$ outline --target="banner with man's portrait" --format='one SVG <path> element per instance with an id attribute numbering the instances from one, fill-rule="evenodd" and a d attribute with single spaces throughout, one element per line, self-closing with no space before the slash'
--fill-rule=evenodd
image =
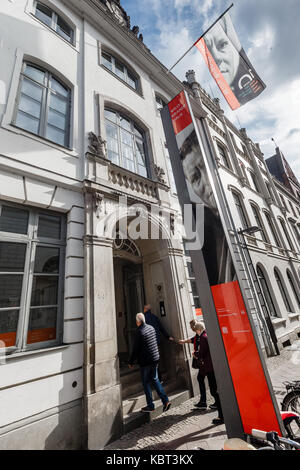
<path id="1" fill-rule="evenodd" d="M 228 12 L 220 18 L 220 20 L 195 44 L 201 53 L 212 75 L 232 110 L 234 110 L 242 105 L 255 98 L 263 91 L 266 86 L 255 71 L 249 59 L 241 45 L 235 30 L 231 18 Z"/>
<path id="2" fill-rule="evenodd" d="M 204 217 L 201 221 L 204 226 L 204 236 L 201 249 L 203 257 L 194 256 L 197 266 L 193 260 L 193 247 L 189 247 L 201 305 L 201 296 L 205 297 L 208 289 L 211 291 L 215 312 L 203 310 L 204 321 L 210 321 L 211 315 L 217 315 L 218 326 L 221 333 L 241 418 L 244 431 L 250 434 L 253 428 L 277 430 L 280 434 L 279 413 L 275 400 L 268 385 L 258 348 L 254 324 L 250 314 L 247 310 L 234 264 L 229 243 L 228 230 L 219 184 L 214 172 L 216 168 L 212 164 L 205 138 L 203 123 L 194 116 L 188 96 L 185 92 L 180 92 L 168 105 L 168 110 L 163 110 L 162 115 L 167 139 L 174 150 L 174 162 L 170 153 L 178 195 L 182 207 L 188 203 L 194 207 L 194 218 L 197 214 L 196 205 L 204 205 Z M 194 251 L 199 250 L 199 246 L 195 244 Z M 170 120 L 174 131 L 172 136 Z M 174 134 L 177 148 L 175 150 Z M 200 226 L 196 220 L 196 227 Z"/>
<path id="3" fill-rule="evenodd" d="M 190 114 L 185 94 L 182 91 L 169 105 L 170 113 L 179 150 L 190 201 L 195 204 L 200 204 L 204 206 L 204 210 L 202 211 L 204 228 L 202 244 L 202 252 L 205 260 L 209 281 L 211 286 L 234 280 L 235 274 L 231 256 L 229 252 L 227 243 L 213 192 L 212 186 L 209 180 L 207 169 L 205 164 L 193 121 Z"/>

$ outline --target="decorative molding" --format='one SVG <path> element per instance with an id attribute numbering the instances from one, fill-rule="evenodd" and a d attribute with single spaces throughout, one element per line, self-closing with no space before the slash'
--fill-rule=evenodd
<path id="1" fill-rule="evenodd" d="M 210 127 L 216 131 L 221 137 L 226 138 L 226 136 L 225 132 L 223 132 L 221 128 L 217 125 L 208 117 L 207 118 L 208 122 Z"/>
<path id="2" fill-rule="evenodd" d="M 97 218 L 99 219 L 101 214 L 104 210 L 104 195 L 101 193 L 97 192 L 93 192 L 92 194 L 95 212 Z"/>
<path id="3" fill-rule="evenodd" d="M 98 157 L 102 158 L 107 159 L 107 156 L 106 141 L 101 138 L 101 136 L 95 136 L 97 135 L 90 131 L 88 135 L 89 141 L 88 151 L 92 154 L 97 156 Z"/>
<path id="4" fill-rule="evenodd" d="M 154 167 L 155 174 L 159 183 L 166 184 L 166 182 L 164 178 L 165 174 L 165 173 L 164 169 L 155 164 Z"/>
<path id="5" fill-rule="evenodd" d="M 85 246 L 96 246 L 94 245 L 106 247 L 111 249 L 112 251 L 114 241 L 113 239 L 109 239 L 104 237 L 99 237 L 95 235 L 85 235 L 83 238 L 84 247 Z"/>
<path id="6" fill-rule="evenodd" d="M 149 200 L 149 202 L 158 200 L 157 190 L 157 186 L 159 183 L 150 180 L 139 175 L 117 166 L 111 165 L 108 172 L 109 178 L 109 183 L 116 189 L 118 189 L 123 192 L 128 196 L 132 196 L 137 195 L 144 198 Z"/>
<path id="7" fill-rule="evenodd" d="M 121 5 L 119 0 L 99 0 L 103 3 L 104 3 L 108 10 L 113 16 L 116 21 L 122 26 L 124 26 L 128 28 L 130 28 L 130 16 L 128 16 L 125 10 Z"/>

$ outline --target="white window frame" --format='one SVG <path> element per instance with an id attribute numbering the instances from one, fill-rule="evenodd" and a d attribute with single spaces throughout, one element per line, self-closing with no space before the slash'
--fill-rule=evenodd
<path id="1" fill-rule="evenodd" d="M 64 301 L 63 297 L 66 236 L 66 221 L 62 214 L 41 209 L 34 209 L 25 205 L 23 206 L 0 200 L 0 215 L 2 206 L 8 206 L 21 209 L 28 210 L 29 214 L 27 234 L 22 234 L 0 231 L 0 240 L 1 242 L 26 244 L 26 252 L 20 302 L 20 306 L 16 308 L 8 308 L 4 307 L 0 309 L 1 311 L 14 310 L 19 310 L 19 317 L 16 335 L 16 345 L 4 349 L 9 354 L 53 347 L 62 344 L 63 334 L 63 307 Z M 34 275 L 34 265 L 36 250 L 37 246 L 58 248 L 60 251 L 60 260 L 58 277 L 58 293 L 57 304 L 54 305 L 57 309 L 56 326 L 56 338 L 52 340 L 27 344 L 28 326 L 29 325 L 33 277 Z M 42 237 L 38 237 L 38 223 L 39 217 L 41 214 L 59 216 L 61 220 L 61 235 L 60 240 Z M 42 308 L 48 307 L 47 304 L 39 307 Z"/>
<path id="2" fill-rule="evenodd" d="M 137 73 L 135 72 L 127 65 L 122 60 L 115 56 L 110 52 L 106 50 L 101 48 L 100 51 L 100 64 L 107 70 L 111 73 L 117 78 L 124 83 L 131 89 L 141 94 L 140 79 Z M 124 79 L 117 74 L 116 71 L 116 61 L 120 63 L 124 68 Z M 112 67 L 111 69 L 104 64 L 103 61 L 103 54 L 105 54 L 110 57 L 111 61 Z M 129 82 L 129 73 L 131 74 L 133 79 L 134 79 L 136 85 L 134 88 Z"/>
<path id="3" fill-rule="evenodd" d="M 28 60 L 24 60 L 22 64 L 19 80 L 19 84 L 15 102 L 15 106 L 12 121 L 12 125 L 25 132 L 38 137 L 62 148 L 71 150 L 70 146 L 71 136 L 72 112 L 72 92 L 71 88 L 52 72 L 43 67 Z M 34 79 L 26 75 L 25 68 L 27 64 L 46 73 L 47 81 L 49 82 L 51 76 L 64 87 L 68 89 L 67 108 L 66 120 L 67 124 L 65 138 L 65 143 L 61 144 L 46 137 L 46 129 L 50 104 L 49 99 L 50 93 L 56 93 L 48 85 L 37 83 L 38 85 L 43 87 L 43 94 L 40 118 L 39 119 L 39 132 L 35 133 L 21 127 L 16 124 L 17 115 L 19 108 L 20 96 L 21 98 L 22 85 L 24 78 L 31 79 L 34 83 Z"/>
<path id="4" fill-rule="evenodd" d="M 13 68 L 12 77 L 9 88 L 6 107 L 1 122 L 1 127 L 15 134 L 28 137 L 44 146 L 51 147 L 72 157 L 78 157 L 80 156 L 77 150 L 73 148 L 74 138 L 74 130 L 77 126 L 77 116 L 79 111 L 78 104 L 78 85 L 73 85 L 72 82 L 64 77 L 61 81 L 70 88 L 71 92 L 70 126 L 70 138 L 69 147 L 65 147 L 55 143 L 40 136 L 29 132 L 13 124 L 16 108 L 16 97 L 18 94 L 20 83 L 20 74 L 21 74 L 24 62 L 29 62 L 45 69 L 46 64 L 35 58 L 24 55 L 24 51 L 18 47 L 15 54 L 15 60 Z M 59 74 L 57 71 L 53 71 L 53 75 L 59 78 Z"/>
<path id="5" fill-rule="evenodd" d="M 253 188 L 252 188 L 255 192 L 259 193 L 261 192 L 260 189 L 258 180 L 256 175 L 254 171 L 250 170 L 248 170 L 251 177 L 251 182 L 253 186 Z"/>
<path id="6" fill-rule="evenodd" d="M 60 38 L 70 45 L 75 47 L 76 41 L 76 29 L 74 25 L 65 15 L 60 12 L 59 13 L 55 7 L 56 6 L 52 6 L 51 2 L 45 1 L 34 0 L 32 8 L 31 13 L 33 17 L 47 28 L 56 34 Z M 44 22 L 36 16 L 37 5 L 40 4 L 51 10 L 52 15 L 51 22 L 51 26 Z M 60 17 L 70 28 L 72 32 L 72 36 L 70 41 L 61 35 L 56 29 L 57 22 Z"/>
<path id="7" fill-rule="evenodd" d="M 118 137 L 117 144 L 118 142 L 118 149 L 119 163 L 123 163 L 122 148 L 121 130 L 123 129 L 120 125 L 120 116 L 130 122 L 130 131 L 125 129 L 124 130 L 132 135 L 134 140 L 134 144 L 133 148 L 134 152 L 134 161 L 135 171 L 133 172 L 121 164 L 117 165 L 125 170 L 140 176 L 140 177 L 150 179 L 150 173 L 151 175 L 150 166 L 150 160 L 149 156 L 148 145 L 149 145 L 147 140 L 146 131 L 141 128 L 133 119 L 124 113 L 112 108 L 108 106 L 105 106 L 104 111 L 109 111 L 115 114 L 117 118 L 116 122 L 114 122 L 109 119 L 104 115 L 105 126 L 106 128 L 106 121 L 109 121 L 117 127 Z M 143 139 L 137 139 L 142 140 L 145 154 L 145 167 L 147 174 L 147 176 L 142 175 L 137 171 L 138 165 L 136 154 L 136 140 L 137 138 L 134 131 L 134 126 L 143 135 Z M 106 135 L 106 142 L 108 139 Z"/>
<path id="8" fill-rule="evenodd" d="M 217 152 L 221 165 L 227 169 L 232 170 L 231 162 L 228 151 L 224 144 L 222 142 L 221 144 L 219 140 L 216 140 Z"/>

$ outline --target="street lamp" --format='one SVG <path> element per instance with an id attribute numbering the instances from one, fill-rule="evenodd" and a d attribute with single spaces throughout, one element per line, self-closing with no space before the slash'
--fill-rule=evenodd
<path id="1" fill-rule="evenodd" d="M 259 231 L 263 231 L 261 230 L 263 229 L 257 226 L 253 226 L 246 228 L 242 230 L 242 229 L 238 231 L 239 232 L 237 233 L 242 235 L 246 233 L 246 234 L 251 235 Z"/>

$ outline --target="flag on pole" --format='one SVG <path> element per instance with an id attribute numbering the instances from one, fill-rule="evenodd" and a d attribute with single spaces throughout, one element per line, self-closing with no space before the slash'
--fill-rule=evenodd
<path id="1" fill-rule="evenodd" d="M 203 56 L 211 74 L 222 92 L 230 107 L 234 110 L 238 108 L 242 105 L 255 98 L 263 91 L 266 86 L 256 73 L 240 43 L 232 22 L 229 13 L 225 13 L 195 44 Z"/>

